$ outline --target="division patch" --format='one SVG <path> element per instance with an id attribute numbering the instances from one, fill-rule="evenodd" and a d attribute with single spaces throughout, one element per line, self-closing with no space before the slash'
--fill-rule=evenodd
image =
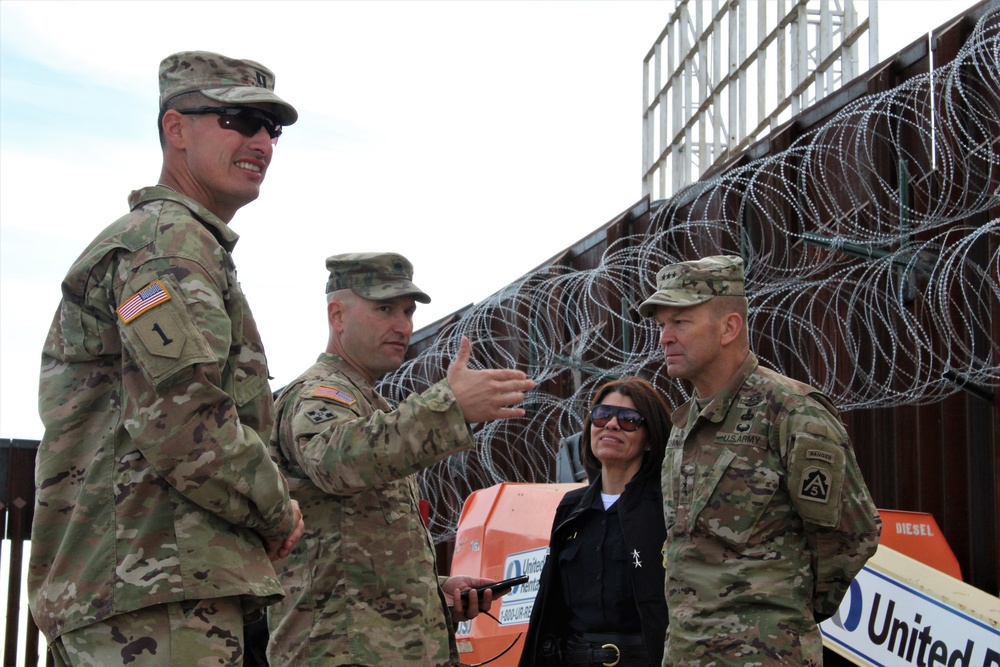
<path id="1" fill-rule="evenodd" d="M 333 419 L 336 415 L 328 408 L 324 406 L 320 408 L 306 412 L 306 416 L 314 423 L 318 424 Z"/>

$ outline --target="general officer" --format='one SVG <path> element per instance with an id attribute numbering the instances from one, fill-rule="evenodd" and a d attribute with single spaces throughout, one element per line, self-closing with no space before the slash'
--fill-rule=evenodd
<path id="1" fill-rule="evenodd" d="M 662 486 L 666 527 L 666 599 L 670 614 L 663 665 L 821 665 L 822 643 L 817 624 L 835 613 L 852 579 L 876 549 L 881 523 L 835 405 L 816 389 L 760 366 L 749 345 L 743 263 L 738 257 L 717 256 L 665 266 L 657 275 L 657 291 L 640 305 L 640 314 L 658 321 L 668 376 L 692 382 L 693 397 L 674 411 L 663 467 Z"/>
<path id="2" fill-rule="evenodd" d="M 470 370 L 470 342 L 464 338 L 445 379 L 391 407 L 375 389 L 376 380 L 402 365 L 409 344 L 416 302 L 428 303 L 431 299 L 412 283 L 413 267 L 407 259 L 396 253 L 353 253 L 328 257 L 327 297 L 328 346 L 317 362 L 283 390 L 277 401 L 277 419 L 269 445 L 302 509 L 308 528 L 303 540 L 283 563 L 281 577 L 287 596 L 267 612 L 271 635 L 267 653 L 271 667 L 313 665 L 397 665 L 407 663 L 438 667 L 459 663 L 452 625 L 489 608 L 493 597 L 488 590 L 480 601 L 472 590 L 467 607 L 460 598 L 463 590 L 491 582 L 464 576 L 438 582 L 434 545 L 419 515 L 415 472 L 475 445 L 469 424 L 524 415 L 524 409 L 514 407 L 535 384 L 519 370 Z"/>
<path id="3" fill-rule="evenodd" d="M 244 615 L 254 615 L 283 594 L 271 561 L 287 555 L 303 532 L 302 517 L 262 439 L 270 430 L 274 414 L 263 347 L 235 273 L 231 252 L 239 237 L 228 225 L 238 209 L 257 198 L 282 128 L 295 122 L 297 111 L 274 93 L 274 73 L 259 63 L 206 52 L 180 52 L 163 59 L 159 71 L 162 168 L 158 185 L 130 193 L 129 212 L 101 232 L 74 263 L 62 284 L 62 298 L 43 349 L 38 405 L 45 430 L 38 452 L 28 589 L 31 613 L 49 641 L 56 665 L 158 665 L 235 664 L 242 658 Z"/>

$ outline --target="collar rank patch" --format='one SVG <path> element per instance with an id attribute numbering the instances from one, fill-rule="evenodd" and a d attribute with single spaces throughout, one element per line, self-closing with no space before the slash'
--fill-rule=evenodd
<path id="1" fill-rule="evenodd" d="M 349 406 L 353 405 L 356 401 L 354 397 L 347 393 L 337 388 L 325 385 L 318 385 L 312 394 L 312 397 L 328 399 Z"/>
<path id="2" fill-rule="evenodd" d="M 829 500 L 830 492 L 830 487 L 832 480 L 830 472 L 824 468 L 816 467 L 810 467 L 804 470 L 799 496 L 802 499 L 826 504 Z"/>
<path id="3" fill-rule="evenodd" d="M 171 296 L 161 281 L 156 280 L 125 301 L 117 310 L 119 316 L 126 325 L 152 308 L 171 299 Z"/>
<path id="4" fill-rule="evenodd" d="M 308 418 L 314 423 L 318 424 L 332 419 L 336 416 L 330 409 L 325 406 L 305 413 Z"/>

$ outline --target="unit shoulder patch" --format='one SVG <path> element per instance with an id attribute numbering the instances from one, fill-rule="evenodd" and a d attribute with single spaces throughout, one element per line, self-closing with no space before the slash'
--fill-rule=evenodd
<path id="1" fill-rule="evenodd" d="M 823 468 L 813 466 L 804 469 L 799 492 L 799 498 L 806 500 L 822 503 L 828 503 L 830 499 L 832 476 L 829 471 Z"/>
<path id="2" fill-rule="evenodd" d="M 145 376 L 154 386 L 159 387 L 185 369 L 201 363 L 216 363 L 217 359 L 204 334 L 199 330 L 185 301 L 182 289 L 169 274 L 154 280 L 128 298 L 123 297 L 128 291 L 123 292 L 121 305 L 116 311 L 119 318 L 119 329 L 126 347 L 130 350 L 133 359 Z"/>
<path id="3" fill-rule="evenodd" d="M 332 386 L 320 384 L 314 390 L 311 395 L 314 398 L 320 398 L 340 403 L 347 406 L 353 405 L 356 401 L 354 397 L 342 390 Z"/>
<path id="4" fill-rule="evenodd" d="M 312 410 L 305 413 L 306 417 L 310 419 L 313 423 L 317 424 L 334 419 L 336 415 L 328 407 L 323 406 L 323 407 Z"/>
<path id="5" fill-rule="evenodd" d="M 792 453 L 788 485 L 799 514 L 805 521 L 827 527 L 835 526 L 839 523 L 842 488 L 844 481 L 845 453 L 842 447 L 818 435 L 818 434 L 798 434 Z"/>

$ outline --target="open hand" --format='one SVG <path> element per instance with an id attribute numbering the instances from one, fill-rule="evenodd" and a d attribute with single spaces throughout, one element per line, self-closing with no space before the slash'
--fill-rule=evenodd
<path id="1" fill-rule="evenodd" d="M 447 378 L 467 423 L 477 423 L 497 419 L 521 417 L 525 415 L 525 409 L 512 407 L 524 399 L 524 392 L 535 388 L 535 382 L 527 377 L 523 371 L 508 369 L 496 369 L 476 370 L 468 367 L 471 356 L 471 345 L 467 337 L 462 336 L 459 351 L 449 367 Z"/>

